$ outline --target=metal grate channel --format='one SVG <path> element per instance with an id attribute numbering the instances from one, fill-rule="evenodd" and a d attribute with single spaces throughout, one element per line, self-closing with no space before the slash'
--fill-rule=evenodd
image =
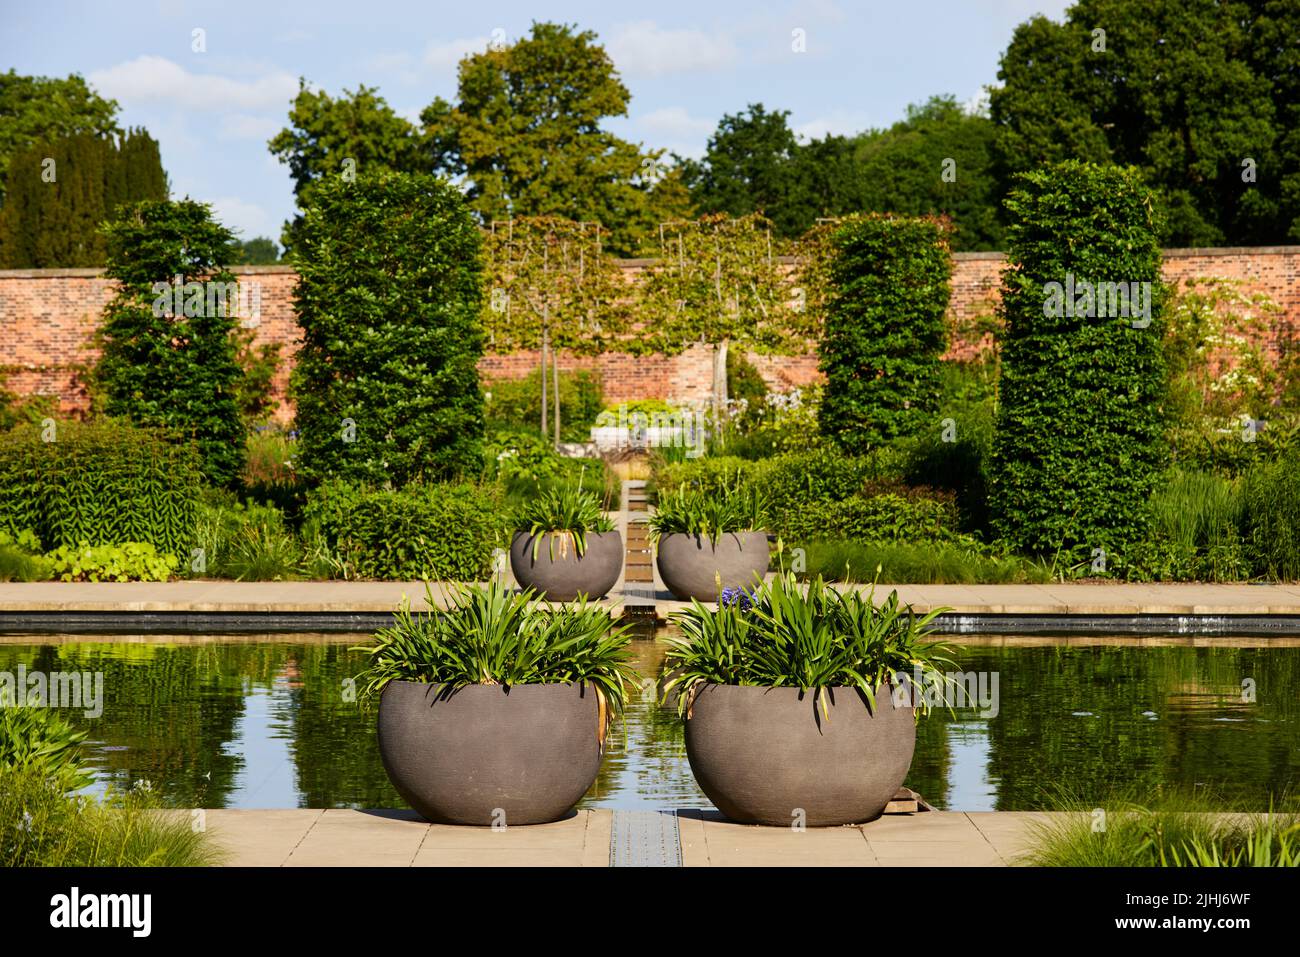
<path id="1" fill-rule="evenodd" d="M 610 867 L 681 867 L 682 863 L 679 825 L 675 811 L 614 810 L 610 846 Z"/>

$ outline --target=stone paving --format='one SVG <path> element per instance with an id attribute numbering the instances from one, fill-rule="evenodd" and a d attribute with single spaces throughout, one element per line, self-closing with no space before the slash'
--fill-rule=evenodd
<path id="1" fill-rule="evenodd" d="M 202 612 L 389 612 L 407 595 L 414 609 L 427 610 L 424 582 L 274 582 L 180 581 L 167 583 L 0 583 L 0 614 L 43 611 Z M 919 613 L 943 605 L 963 614 L 1084 615 L 1300 615 L 1300 584 L 1276 585 L 1166 583 L 1141 584 L 1105 584 L 1069 583 L 1038 585 L 881 585 L 876 589 L 881 596 L 896 588 L 902 601 L 911 603 Z M 660 590 L 656 597 L 660 616 L 685 606 Z M 434 604 L 443 606 L 447 598 L 444 586 L 433 584 Z"/>
<path id="2" fill-rule="evenodd" d="M 499 830 L 427 824 L 409 810 L 231 810 L 207 810 L 207 826 L 214 840 L 226 850 L 228 866 L 609 866 L 613 812 L 606 810 L 579 811 L 557 823 Z M 866 825 L 835 828 L 812 828 L 802 831 L 739 825 L 724 820 L 715 810 L 678 810 L 682 866 L 1008 866 L 1024 851 L 1033 823 L 1052 816 L 1042 812 L 928 812 L 886 815 Z"/>

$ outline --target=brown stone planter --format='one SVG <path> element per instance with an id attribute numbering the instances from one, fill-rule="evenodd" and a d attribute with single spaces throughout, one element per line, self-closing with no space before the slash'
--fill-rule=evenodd
<path id="1" fill-rule="evenodd" d="M 814 692 L 802 693 L 798 689 L 708 685 L 695 698 L 684 727 L 687 752 L 692 771 L 702 790 L 725 816 L 736 822 L 788 827 L 800 819 L 808 826 L 831 826 L 865 822 L 877 818 L 902 785 L 911 763 L 915 742 L 914 711 L 910 708 L 895 708 L 888 685 L 877 693 L 874 715 L 867 710 L 865 697 L 855 688 L 830 688 L 829 720 L 823 717 Z"/>
<path id="2" fill-rule="evenodd" d="M 541 533 L 537 536 L 519 530 L 513 537 L 510 553 L 511 566 L 516 580 L 522 587 L 535 589 L 543 598 L 552 601 L 572 601 L 580 594 L 595 599 L 605 596 L 618 579 L 625 557 L 622 538 L 618 531 L 585 534 L 585 551 L 579 557 L 573 538 L 567 535 Z M 534 556 L 534 538 L 540 538 Z"/>
<path id="3" fill-rule="evenodd" d="M 677 533 L 665 535 L 657 543 L 657 566 L 663 582 L 676 597 L 682 600 L 717 601 L 721 590 L 732 587 L 754 588 L 768 569 L 769 549 L 766 533 L 761 531 L 723 533 L 713 542 L 708 537 Z"/>
<path id="4" fill-rule="evenodd" d="M 481 826 L 538 824 L 554 821 L 567 814 L 595 781 L 602 760 L 598 699 L 593 686 L 570 684 L 518 685 L 507 691 L 500 685 L 471 685 L 452 692 L 446 685 L 393 681 L 384 688 L 379 707 L 378 734 L 382 762 L 397 792 L 419 813 L 430 822 Z"/>

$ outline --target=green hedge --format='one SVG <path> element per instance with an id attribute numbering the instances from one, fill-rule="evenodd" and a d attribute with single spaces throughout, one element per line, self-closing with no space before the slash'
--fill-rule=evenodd
<path id="1" fill-rule="evenodd" d="M 299 275 L 295 303 L 303 336 L 292 379 L 299 432 L 299 471 L 312 482 L 329 478 L 376 484 L 435 480 L 455 475 L 477 476 L 482 468 L 483 401 L 475 365 L 482 351 L 479 233 L 458 190 L 444 181 L 427 175 L 361 174 L 353 183 L 332 175 L 316 184 L 292 253 Z"/>
<path id="2" fill-rule="evenodd" d="M 956 538 L 958 521 L 956 508 L 951 499 L 906 497 L 892 492 L 868 496 L 853 496 L 843 500 L 810 503 L 801 508 L 774 515 L 771 528 L 787 542 L 808 542 L 828 540 L 843 540 L 862 543 L 891 542 L 930 542 Z"/>
<path id="3" fill-rule="evenodd" d="M 668 492 L 684 486 L 715 492 L 750 484 L 763 494 L 769 511 L 776 513 L 798 511 L 811 504 L 838 501 L 859 493 L 870 483 L 891 482 L 901 479 L 906 461 L 904 453 L 882 447 L 866 455 L 852 456 L 830 449 L 786 453 L 766 459 L 751 460 L 730 456 L 709 456 L 663 466 L 655 472 L 655 482 L 659 492 Z"/>
<path id="4" fill-rule="evenodd" d="M 1005 315 L 1000 396 L 990 472 L 990 504 L 994 531 L 1021 553 L 1059 556 L 1070 562 L 1087 561 L 1099 547 L 1111 555 L 1145 539 L 1149 529 L 1149 499 L 1168 456 L 1162 407 L 1166 380 L 1162 350 L 1159 226 L 1152 195 L 1136 169 L 1097 166 L 1070 161 L 1024 175 L 1005 203 L 1012 219 L 1008 232 L 1008 267 L 1003 273 L 1002 304 Z M 1135 328 L 1141 317 L 1089 316 L 1053 304 L 1049 283 L 1067 284 L 1072 278 L 1078 293 L 1082 283 L 1151 283 L 1150 323 Z"/>
<path id="5" fill-rule="evenodd" d="M 505 546 L 505 511 L 495 491 L 468 484 L 411 485 L 401 491 L 368 489 L 338 482 L 324 484 L 311 493 L 304 511 L 305 527 L 314 528 L 345 562 L 350 577 L 387 580 L 440 580 L 481 581 L 491 576 L 493 550 Z"/>
<path id="6" fill-rule="evenodd" d="M 951 264 L 944 221 L 883 215 L 854 216 L 835 232 L 824 336 L 819 348 L 821 369 L 828 377 L 819 415 L 820 431 L 842 448 L 857 451 L 895 437 L 915 434 L 934 419 L 940 386 L 939 362 L 946 345 L 945 314 L 949 304 Z"/>
<path id="7" fill-rule="evenodd" d="M 202 482 L 201 462 L 194 446 L 169 442 L 164 433 L 107 422 L 94 424 L 56 423 L 53 435 L 37 427 L 22 427 L 0 436 L 0 529 L 15 535 L 24 530 L 34 531 L 46 551 L 65 546 L 146 543 L 187 563 L 195 542 L 195 520 Z"/>

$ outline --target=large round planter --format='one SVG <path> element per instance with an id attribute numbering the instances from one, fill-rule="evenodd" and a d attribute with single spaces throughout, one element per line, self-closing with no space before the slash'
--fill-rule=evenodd
<path id="1" fill-rule="evenodd" d="M 535 589 L 545 599 L 553 601 L 571 601 L 581 594 L 598 599 L 608 593 L 618 579 L 625 557 L 622 538 L 618 531 L 586 534 L 584 553 L 579 556 L 572 536 L 541 533 L 537 536 L 520 530 L 513 537 L 510 553 L 511 566 L 516 580 L 522 587 Z M 534 542 L 538 539 L 536 551 L 534 556 Z"/>
<path id="2" fill-rule="evenodd" d="M 446 685 L 393 681 L 384 688 L 379 705 L 378 736 L 383 765 L 396 790 L 418 813 L 431 822 L 483 826 L 512 826 L 552 822 L 566 815 L 595 781 L 602 758 L 597 694 L 591 685 L 563 684 L 517 685 L 507 691 L 500 685 L 471 685 L 452 692 Z"/>
<path id="3" fill-rule="evenodd" d="M 657 564 L 662 581 L 676 597 L 683 600 L 717 601 L 721 590 L 732 587 L 752 588 L 767 571 L 769 559 L 769 546 L 766 533 L 761 531 L 723 533 L 713 542 L 706 536 L 674 533 L 663 536 L 657 543 Z"/>
<path id="4" fill-rule="evenodd" d="M 888 685 L 881 688 L 876 697 L 874 714 L 868 712 L 865 696 L 855 688 L 829 688 L 829 719 L 824 717 L 815 692 L 801 693 L 799 689 L 708 685 L 695 697 L 685 727 L 687 754 L 694 775 L 704 793 L 725 816 L 737 822 L 788 827 L 800 820 L 808 826 L 830 826 L 867 822 L 879 816 L 905 780 L 915 746 L 915 715 L 911 708 L 895 708 Z"/>

